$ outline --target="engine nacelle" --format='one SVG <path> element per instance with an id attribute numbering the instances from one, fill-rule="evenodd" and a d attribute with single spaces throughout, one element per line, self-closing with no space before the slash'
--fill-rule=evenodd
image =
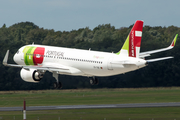
<path id="1" fill-rule="evenodd" d="M 29 82 L 35 82 L 35 83 L 40 81 L 43 77 L 44 73 L 41 73 L 34 69 L 27 70 L 23 68 L 22 67 L 20 74 L 21 77 L 24 81 Z"/>

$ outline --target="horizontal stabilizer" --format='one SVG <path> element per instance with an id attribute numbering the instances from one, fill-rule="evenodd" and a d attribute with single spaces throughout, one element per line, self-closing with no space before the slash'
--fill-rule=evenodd
<path id="1" fill-rule="evenodd" d="M 172 57 L 165 57 L 161 58 L 157 58 L 155 59 L 145 60 L 149 63 L 150 62 L 154 62 L 164 60 L 174 58 Z"/>

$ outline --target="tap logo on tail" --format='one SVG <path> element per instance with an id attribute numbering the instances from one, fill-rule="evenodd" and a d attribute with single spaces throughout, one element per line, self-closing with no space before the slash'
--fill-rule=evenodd
<path id="1" fill-rule="evenodd" d="M 141 42 L 142 33 L 143 25 L 143 21 L 137 20 L 130 32 L 122 48 L 117 54 L 120 55 L 132 57 L 139 57 L 140 48 Z"/>

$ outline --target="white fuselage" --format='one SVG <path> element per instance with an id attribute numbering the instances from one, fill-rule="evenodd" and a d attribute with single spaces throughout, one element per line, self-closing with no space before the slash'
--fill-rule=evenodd
<path id="1" fill-rule="evenodd" d="M 113 53 L 101 52 L 94 51 L 88 50 L 84 50 L 68 48 L 59 47 L 55 47 L 40 45 L 27 45 L 27 46 L 44 47 L 45 51 L 43 56 L 43 60 L 42 64 L 39 65 L 53 68 L 52 67 L 56 68 L 56 69 L 60 68 L 62 69 L 58 70 L 58 74 L 78 75 L 81 76 L 110 76 L 128 72 L 131 71 L 144 67 L 146 63 L 146 61 L 142 59 L 131 57 L 127 57 L 118 55 Z M 26 65 L 24 61 L 24 54 L 23 50 L 26 46 L 22 46 L 19 50 L 14 56 L 14 60 L 17 64 L 22 65 Z M 62 68 L 67 69 L 67 68 L 71 71 L 69 72 L 64 72 Z M 37 54 L 36 57 L 40 57 Z"/>

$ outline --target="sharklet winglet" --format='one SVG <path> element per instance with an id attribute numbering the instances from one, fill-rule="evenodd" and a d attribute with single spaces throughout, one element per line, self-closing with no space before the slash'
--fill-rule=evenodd
<path id="1" fill-rule="evenodd" d="M 6 54 L 3 60 L 3 65 L 7 66 L 8 64 L 7 63 L 9 55 L 9 50 L 7 50 Z"/>
<path id="2" fill-rule="evenodd" d="M 170 46 L 170 47 L 174 47 L 178 36 L 178 35 L 177 33 L 173 40 Z"/>

